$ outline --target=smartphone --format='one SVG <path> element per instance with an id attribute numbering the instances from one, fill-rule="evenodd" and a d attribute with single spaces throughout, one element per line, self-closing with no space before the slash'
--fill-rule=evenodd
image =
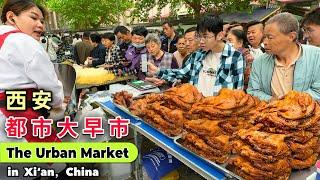
<path id="1" fill-rule="evenodd" d="M 146 73 L 148 71 L 147 62 L 147 54 L 142 54 L 141 57 L 141 71 Z"/>

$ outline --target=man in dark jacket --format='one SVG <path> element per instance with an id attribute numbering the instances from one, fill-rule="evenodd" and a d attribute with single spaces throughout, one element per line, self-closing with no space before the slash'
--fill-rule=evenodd
<path id="1" fill-rule="evenodd" d="M 101 43 L 101 36 L 98 34 L 91 34 L 90 37 L 90 41 L 93 46 L 94 47 L 90 53 L 90 57 L 88 57 L 85 63 L 86 66 L 90 66 L 95 67 L 97 66 L 105 63 L 106 49 Z"/>
<path id="2" fill-rule="evenodd" d="M 84 64 L 85 60 L 90 56 L 90 52 L 91 52 L 93 48 L 89 40 L 90 33 L 88 32 L 84 32 L 82 41 L 75 44 L 74 53 L 74 58 L 78 65 L 83 64 Z"/>
<path id="3" fill-rule="evenodd" d="M 170 53 L 174 53 L 177 49 L 176 46 L 178 39 L 178 35 L 175 31 L 174 27 L 168 22 L 164 22 L 162 25 L 163 30 L 165 35 L 166 35 L 166 38 L 162 40 L 162 42 L 161 49 L 165 51 Z"/>

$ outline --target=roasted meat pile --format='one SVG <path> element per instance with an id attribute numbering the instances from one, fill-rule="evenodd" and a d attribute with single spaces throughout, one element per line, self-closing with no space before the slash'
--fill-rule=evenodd
<path id="1" fill-rule="evenodd" d="M 191 108 L 193 104 L 198 102 L 203 98 L 202 94 L 198 91 L 196 87 L 188 83 L 178 86 L 169 89 L 163 93 L 165 103 L 165 107 L 166 106 L 171 109 L 180 109 L 185 111 L 189 111 Z"/>
<path id="2" fill-rule="evenodd" d="M 245 91 L 239 90 L 221 89 L 218 96 L 207 97 L 202 99 L 200 102 L 194 104 L 191 109 L 188 113 L 187 117 L 194 120 L 203 119 L 207 119 L 217 121 L 219 121 L 218 127 L 227 135 L 231 136 L 241 128 L 247 128 L 251 126 L 250 121 L 250 117 L 256 112 L 258 108 L 264 107 L 267 103 L 262 102 L 258 99 L 250 95 L 245 94 Z"/>
<path id="3" fill-rule="evenodd" d="M 195 87 L 189 84 L 183 84 L 183 85 L 169 89 L 162 94 L 155 94 L 147 95 L 144 97 L 133 102 L 130 107 L 130 111 L 134 114 L 140 117 L 153 126 L 166 134 L 170 136 L 176 136 L 182 133 L 185 122 L 188 121 L 185 117 L 186 112 L 191 108 L 194 103 L 200 101 L 202 98 L 202 96 Z"/>
<path id="4" fill-rule="evenodd" d="M 134 100 L 131 104 L 129 108 L 132 114 L 136 115 L 137 116 L 142 117 L 144 116 L 146 112 L 145 111 L 147 107 L 147 105 L 156 102 L 162 102 L 163 98 L 164 97 L 160 94 L 156 94 L 152 93 L 147 95 L 142 98 Z"/>
<path id="5" fill-rule="evenodd" d="M 182 145 L 199 155 L 214 162 L 220 163 L 224 163 L 228 160 L 231 153 L 231 148 L 230 143 L 231 139 L 229 135 L 225 134 L 224 130 L 218 125 L 223 121 L 214 120 L 216 121 L 206 119 L 200 119 L 196 120 L 187 121 L 184 125 L 184 127 L 187 132 L 182 138 Z"/>
<path id="6" fill-rule="evenodd" d="M 262 106 L 259 100 L 247 94 L 240 90 L 236 90 L 222 89 L 219 93 L 219 95 L 214 97 L 208 97 L 203 99 L 199 102 L 194 104 L 188 114 L 188 116 L 191 120 L 185 123 L 184 127 L 187 133 L 183 138 L 183 145 L 198 154 L 208 159 L 218 163 L 226 163 L 231 154 L 231 144 L 237 131 L 241 129 L 246 129 L 252 127 L 252 125 L 249 121 L 249 117 L 252 112 L 255 111 L 258 106 Z"/>
<path id="7" fill-rule="evenodd" d="M 118 92 L 113 95 L 113 102 L 127 108 L 130 107 L 131 103 L 132 103 L 133 95 L 129 93 L 126 91 L 120 91 L 122 92 Z"/>
<path id="8" fill-rule="evenodd" d="M 261 106 L 266 105 L 257 98 L 247 94 L 241 90 L 232 90 L 224 88 L 220 90 L 218 96 L 213 96 L 204 98 L 199 102 L 194 104 L 189 112 L 193 117 L 215 119 L 233 117 L 249 117 Z"/>
<path id="9" fill-rule="evenodd" d="M 320 141 L 319 138 L 320 122 L 320 107 L 318 103 L 312 99 L 312 97 L 306 93 L 302 93 L 293 91 L 289 93 L 282 99 L 269 103 L 261 112 L 257 114 L 254 120 L 254 124 L 262 124 L 261 131 L 272 133 L 281 134 L 286 136 L 285 141 L 292 154 L 289 159 L 290 166 L 294 169 L 303 169 L 308 168 L 314 165 L 318 157 Z"/>
<path id="10" fill-rule="evenodd" d="M 235 173 L 245 179 L 288 179 L 291 172 L 291 168 L 288 159 L 290 158 L 291 152 L 285 141 L 287 136 L 283 134 L 276 134 L 264 132 L 259 131 L 262 125 L 258 125 L 248 129 L 243 129 L 239 130 L 237 134 L 239 140 L 233 141 L 232 146 L 237 155 L 231 159 L 230 164 Z"/>

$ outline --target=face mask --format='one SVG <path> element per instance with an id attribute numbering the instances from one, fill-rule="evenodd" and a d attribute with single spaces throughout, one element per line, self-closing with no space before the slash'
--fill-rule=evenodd
<path id="1" fill-rule="evenodd" d="M 136 48 L 144 48 L 145 47 L 145 43 L 141 44 L 132 43 L 132 47 L 133 46 Z"/>
<path id="2" fill-rule="evenodd" d="M 226 43 L 230 44 L 233 48 L 234 47 L 234 43 L 228 42 Z"/>

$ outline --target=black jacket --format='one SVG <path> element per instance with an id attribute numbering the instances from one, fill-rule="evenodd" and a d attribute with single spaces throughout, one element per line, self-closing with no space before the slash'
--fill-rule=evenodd
<path id="1" fill-rule="evenodd" d="M 177 49 L 176 47 L 178 39 L 177 33 L 175 33 L 175 37 L 173 39 L 170 43 L 170 45 L 168 44 L 169 40 L 166 36 L 166 38 L 162 40 L 161 49 L 165 51 L 170 53 L 174 53 Z"/>
<path id="2" fill-rule="evenodd" d="M 105 63 L 106 49 L 100 42 L 96 47 L 94 47 L 90 53 L 90 57 L 94 58 L 98 58 L 98 59 L 93 61 L 92 64 L 93 67 L 96 67 L 97 66 Z"/>

